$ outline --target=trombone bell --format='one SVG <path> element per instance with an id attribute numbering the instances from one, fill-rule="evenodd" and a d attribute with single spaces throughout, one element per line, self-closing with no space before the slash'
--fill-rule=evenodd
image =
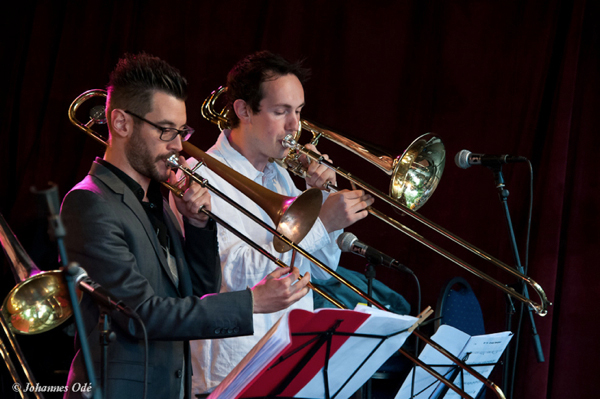
<path id="1" fill-rule="evenodd" d="M 28 335 L 38 334 L 54 328 L 66 321 L 72 313 L 72 309 L 67 287 L 61 271 L 53 271 L 41 272 L 29 257 L 1 214 L 0 215 L 0 242 L 9 262 L 18 284 L 9 292 L 2 305 L 1 312 L 13 332 Z"/>
<path id="2" fill-rule="evenodd" d="M 431 134 L 424 134 L 413 141 L 403 154 L 394 160 L 394 167 L 390 184 L 390 196 L 396 199 L 403 205 L 412 210 L 418 210 L 431 196 L 439 183 L 444 170 L 445 162 L 445 149 L 441 139 Z"/>
<path id="3" fill-rule="evenodd" d="M 61 324 L 71 316 L 72 312 L 68 291 L 61 271 L 46 271 L 33 275 L 13 288 L 6 297 L 2 306 L 2 314 L 14 332 L 21 334 L 30 335 L 41 333 L 52 329 Z"/>

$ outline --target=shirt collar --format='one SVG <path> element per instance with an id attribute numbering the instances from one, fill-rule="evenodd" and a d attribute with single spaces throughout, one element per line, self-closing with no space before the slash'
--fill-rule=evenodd
<path id="1" fill-rule="evenodd" d="M 221 153 L 220 154 L 231 168 L 234 163 L 237 171 L 254 181 L 262 181 L 263 176 L 272 176 L 276 174 L 276 168 L 275 164 L 271 162 L 267 163 L 264 172 L 257 170 L 244 156 L 231 146 L 229 141 L 230 129 L 225 129 L 219 136 L 217 141 L 211 150 Z"/>
<path id="2" fill-rule="evenodd" d="M 144 191 L 140 184 L 120 169 L 102 158 L 97 158 L 97 161 L 108 169 L 118 177 L 134 194 L 139 201 L 143 203 L 144 195 Z M 162 195 L 160 191 L 160 186 L 158 182 L 151 180 L 148 189 L 147 197 L 150 203 L 162 209 Z"/>

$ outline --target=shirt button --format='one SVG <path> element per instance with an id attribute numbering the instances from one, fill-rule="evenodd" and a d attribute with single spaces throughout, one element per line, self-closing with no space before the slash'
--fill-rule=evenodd
<path id="1" fill-rule="evenodd" d="M 216 330 L 214 331 L 217 335 L 221 333 L 221 329 L 220 328 L 216 328 L 218 329 L 214 329 Z"/>
<path id="2" fill-rule="evenodd" d="M 239 327 L 235 327 L 233 330 L 233 333 L 237 334 L 238 332 L 239 334 Z"/>
<path id="3" fill-rule="evenodd" d="M 182 376 L 182 370 L 180 369 L 176 371 L 175 375 L 177 378 L 181 378 Z"/>

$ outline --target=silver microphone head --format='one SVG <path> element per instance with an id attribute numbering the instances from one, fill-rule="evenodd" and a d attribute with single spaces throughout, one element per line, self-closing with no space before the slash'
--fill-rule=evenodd
<path id="1" fill-rule="evenodd" d="M 336 242 L 338 246 L 342 252 L 351 252 L 352 247 L 354 242 L 357 241 L 357 238 L 353 233 L 349 232 L 344 232 L 337 238 Z"/>
<path id="2" fill-rule="evenodd" d="M 72 263 L 68 269 L 67 268 L 67 272 L 73 276 L 73 280 L 75 283 L 75 285 L 78 285 L 80 281 L 86 278 L 88 278 L 88 275 L 86 271 L 77 263 Z"/>
<path id="3" fill-rule="evenodd" d="M 467 150 L 464 149 L 462 150 L 456 154 L 455 158 L 455 162 L 458 167 L 463 169 L 467 169 L 471 166 L 468 161 L 469 157 L 471 154 L 471 152 Z"/>

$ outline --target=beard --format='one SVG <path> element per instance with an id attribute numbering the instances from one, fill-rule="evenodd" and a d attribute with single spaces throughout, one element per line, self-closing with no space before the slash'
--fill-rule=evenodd
<path id="1" fill-rule="evenodd" d="M 140 174 L 149 178 L 160 182 L 167 181 L 170 176 L 170 168 L 166 162 L 166 159 L 173 155 L 177 155 L 177 152 L 171 152 L 153 157 L 146 142 L 143 138 L 139 128 L 135 128 L 130 139 L 126 144 L 125 149 L 126 156 L 131 166 Z M 165 171 L 161 173 L 157 165 L 161 162 L 165 162 Z"/>

